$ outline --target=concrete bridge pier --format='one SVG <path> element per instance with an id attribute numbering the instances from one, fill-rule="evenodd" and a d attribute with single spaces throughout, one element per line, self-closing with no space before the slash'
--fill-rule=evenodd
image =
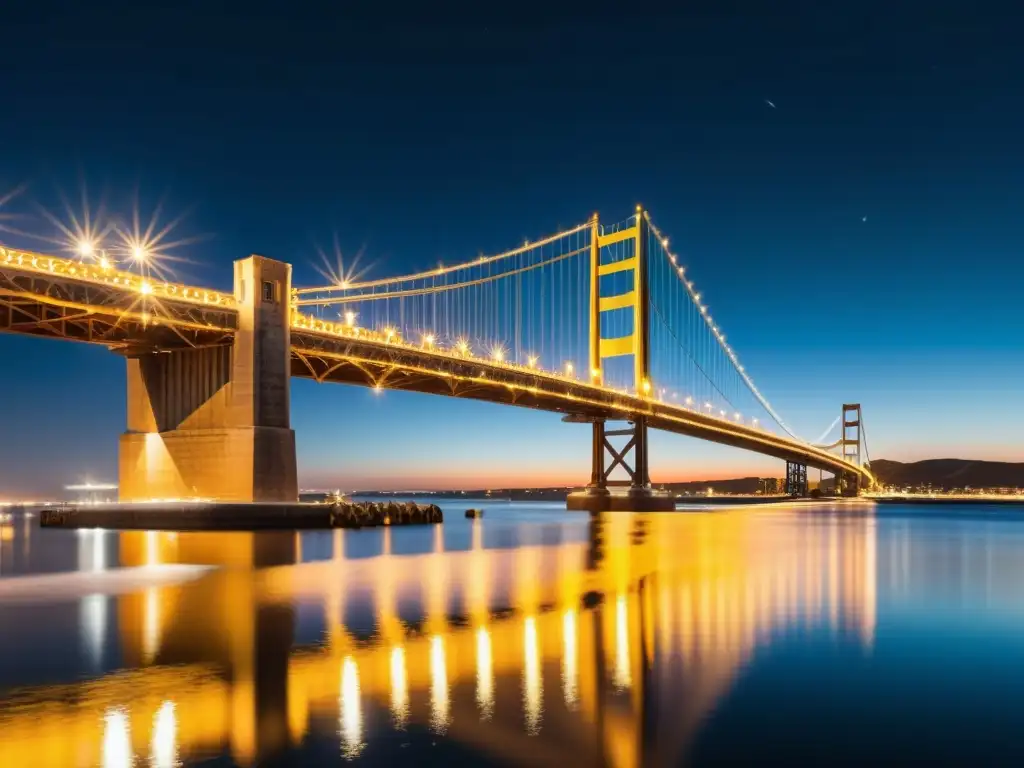
<path id="1" fill-rule="evenodd" d="M 298 491 L 294 432 L 290 427 L 290 265 L 253 255 L 235 263 L 234 292 L 238 308 L 238 327 L 232 339 L 219 346 L 181 349 L 133 349 L 125 353 L 127 360 L 127 428 L 119 443 L 119 494 L 121 501 L 198 498 L 226 501 L 297 501 Z"/>

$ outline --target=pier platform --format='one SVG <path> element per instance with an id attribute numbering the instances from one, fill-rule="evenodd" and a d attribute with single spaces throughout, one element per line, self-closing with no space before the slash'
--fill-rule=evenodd
<path id="1" fill-rule="evenodd" d="M 120 503 L 55 507 L 42 510 L 40 522 L 42 527 L 72 528 L 104 528 L 108 529 L 198 531 L 326 529 L 437 524 L 443 522 L 443 515 L 436 505 L 352 503 L 339 504 L 271 502 L 263 503 L 185 501 L 169 502 Z"/>
<path id="2" fill-rule="evenodd" d="M 592 489 L 569 493 L 566 502 L 567 509 L 574 511 L 603 512 L 651 512 L 672 511 L 676 510 L 676 498 L 672 493 L 647 489 L 636 491 L 632 489 L 617 491 L 597 492 Z"/>

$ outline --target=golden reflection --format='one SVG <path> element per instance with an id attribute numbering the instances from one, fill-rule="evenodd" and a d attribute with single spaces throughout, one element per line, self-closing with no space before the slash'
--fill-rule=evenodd
<path id="1" fill-rule="evenodd" d="M 153 662 L 159 650 L 160 640 L 160 610 L 161 596 L 160 589 L 155 587 L 145 589 L 143 605 L 143 657 L 144 663 L 148 664 Z"/>
<path id="2" fill-rule="evenodd" d="M 430 676 L 431 726 L 434 731 L 442 734 L 446 732 L 449 724 L 450 706 L 444 638 L 436 634 L 430 640 Z"/>
<path id="3" fill-rule="evenodd" d="M 263 764 L 329 722 L 345 758 L 359 757 L 388 718 L 367 718 L 367 712 L 390 709 L 392 725 L 409 729 L 419 723 L 502 757 L 510 734 L 537 734 L 529 748 L 551 750 L 553 763 L 620 766 L 651 764 L 640 739 L 644 717 L 659 719 L 665 765 L 676 764 L 756 651 L 786 632 L 830 626 L 870 648 L 876 626 L 876 531 L 873 519 L 803 521 L 762 512 L 720 511 L 682 515 L 607 515 L 589 522 L 591 540 L 484 550 L 479 539 L 466 551 L 439 551 L 439 538 L 425 554 L 345 559 L 341 532 L 333 533 L 336 559 L 296 564 L 293 534 L 118 534 L 122 564 L 180 562 L 226 565 L 187 585 L 147 586 L 130 593 L 99 598 L 110 602 L 127 671 L 65 686 L 37 687 L 15 701 L 0 698 L 0 766 L 128 765 L 148 748 L 154 766 L 226 752 L 243 765 Z M 320 611 L 331 637 L 327 643 L 294 638 L 297 605 Z M 96 649 L 103 649 L 101 605 L 83 615 L 82 631 Z M 346 602 L 356 615 L 371 606 L 377 618 L 375 633 L 346 625 Z M 104 561 L 90 533 L 79 543 L 84 568 Z M 562 693 L 544 700 L 545 685 Z"/>
<path id="4" fill-rule="evenodd" d="M 629 630 L 626 595 L 620 595 L 616 598 L 615 609 L 615 653 L 614 684 L 617 688 L 624 689 L 632 686 L 630 663 Z"/>
<path id="5" fill-rule="evenodd" d="M 408 683 L 404 648 L 396 646 L 391 649 L 390 665 L 391 679 L 391 707 L 394 724 L 400 729 L 404 729 L 409 714 L 408 695 Z"/>
<path id="6" fill-rule="evenodd" d="M 563 627 L 562 680 L 564 697 L 567 707 L 574 710 L 577 704 L 578 696 L 577 632 L 576 628 L 577 612 L 573 609 L 568 609 L 563 615 Z"/>
<path id="7" fill-rule="evenodd" d="M 486 721 L 492 717 L 494 704 L 494 691 L 493 664 L 490 632 L 486 628 L 481 626 L 476 631 L 476 697 L 481 719 Z"/>
<path id="8" fill-rule="evenodd" d="M 540 730 L 543 702 L 543 685 L 541 673 L 537 634 L 536 617 L 526 617 L 524 624 L 524 654 L 523 695 L 525 714 L 526 730 L 528 735 L 536 735 Z"/>
<path id="9" fill-rule="evenodd" d="M 350 657 L 346 657 L 342 664 L 340 703 L 340 733 L 342 744 L 342 756 L 348 760 L 355 759 L 364 747 L 362 728 L 363 728 L 362 709 L 359 676 L 359 671 L 355 661 Z"/>
<path id="10" fill-rule="evenodd" d="M 154 718 L 153 731 L 151 745 L 151 763 L 154 768 L 173 768 L 179 764 L 177 753 L 177 715 L 175 705 L 172 701 L 163 701 Z"/>
<path id="11" fill-rule="evenodd" d="M 124 768 L 132 765 L 134 759 L 132 750 L 128 714 L 122 709 L 112 709 L 107 711 L 104 717 L 103 760 L 103 768 Z"/>

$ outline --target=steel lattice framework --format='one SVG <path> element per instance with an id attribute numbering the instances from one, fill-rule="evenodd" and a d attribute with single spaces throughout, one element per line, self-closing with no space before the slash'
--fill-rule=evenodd
<path id="1" fill-rule="evenodd" d="M 75 261 L 0 248 L 0 332 L 17 333 L 106 345 L 113 348 L 140 347 L 156 350 L 191 348 L 229 343 L 237 325 L 237 314 L 233 298 L 220 293 L 163 282 L 150 282 L 138 276 L 108 268 L 85 265 Z"/>

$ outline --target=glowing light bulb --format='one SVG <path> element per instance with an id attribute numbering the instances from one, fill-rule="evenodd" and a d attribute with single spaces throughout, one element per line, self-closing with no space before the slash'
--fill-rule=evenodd
<path id="1" fill-rule="evenodd" d="M 151 295 L 153 291 L 152 285 L 147 281 L 142 281 L 139 287 L 140 293 L 144 295 Z"/>
<path id="2" fill-rule="evenodd" d="M 346 325 L 350 326 L 350 327 L 354 325 L 356 316 L 356 313 L 350 310 L 345 312 L 345 319 Z"/>
<path id="3" fill-rule="evenodd" d="M 90 240 L 82 239 L 77 244 L 76 249 L 81 257 L 89 257 L 93 255 L 95 246 Z"/>
<path id="4" fill-rule="evenodd" d="M 600 379 L 601 373 L 600 369 L 595 368 L 591 370 L 591 374 L 592 378 L 596 379 Z"/>
<path id="5" fill-rule="evenodd" d="M 685 399 L 685 403 L 689 406 L 693 404 L 693 398 L 689 396 L 688 395 Z"/>
<path id="6" fill-rule="evenodd" d="M 429 347 L 433 345 L 435 341 L 435 336 L 432 334 L 424 334 L 423 337 L 423 342 L 425 346 Z"/>
<path id="7" fill-rule="evenodd" d="M 391 327 L 385 327 L 384 332 L 386 341 L 390 342 L 394 337 L 396 333 L 395 329 Z"/>
<path id="8" fill-rule="evenodd" d="M 538 360 L 537 356 L 532 355 L 528 357 L 528 367 L 532 369 L 536 367 Z"/>
<path id="9" fill-rule="evenodd" d="M 503 348 L 499 345 L 492 348 L 491 355 L 494 360 L 498 362 L 502 362 L 505 357 L 505 352 Z"/>
<path id="10" fill-rule="evenodd" d="M 645 379 L 642 383 L 642 388 L 645 393 L 649 393 L 651 390 L 651 385 L 649 381 Z"/>
<path id="11" fill-rule="evenodd" d="M 148 253 L 143 246 L 137 244 L 132 247 L 132 257 L 137 262 L 142 262 L 146 261 L 148 257 Z"/>
<path id="12" fill-rule="evenodd" d="M 574 369 L 573 363 L 567 361 L 565 364 L 565 370 L 567 375 L 572 376 Z"/>
<path id="13" fill-rule="evenodd" d="M 105 270 L 110 268 L 110 262 L 104 255 L 100 260 L 100 264 L 101 268 Z"/>
<path id="14" fill-rule="evenodd" d="M 471 350 L 469 343 L 464 339 L 459 339 L 456 344 L 456 349 L 458 353 L 463 356 L 468 356 Z"/>

